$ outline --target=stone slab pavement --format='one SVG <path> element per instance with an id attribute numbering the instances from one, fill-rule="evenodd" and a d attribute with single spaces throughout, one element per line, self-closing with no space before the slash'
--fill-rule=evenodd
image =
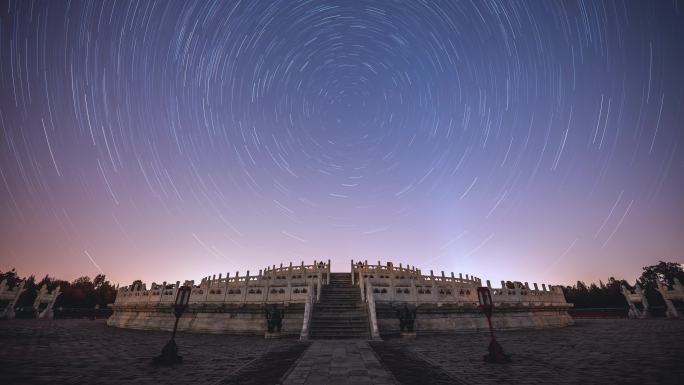
<path id="1" fill-rule="evenodd" d="M 0 384 L 166 384 L 208 384 L 221 383 L 237 371 L 274 350 L 285 350 L 292 345 L 300 343 L 295 339 L 266 340 L 262 337 L 252 336 L 220 335 L 178 332 L 176 340 L 183 363 L 180 367 L 160 368 L 150 365 L 152 358 L 160 354 L 162 348 L 169 340 L 171 333 L 167 331 L 143 331 L 108 327 L 103 320 L 58 319 L 54 320 L 19 319 L 0 321 Z"/>
<path id="2" fill-rule="evenodd" d="M 282 385 L 317 385 L 321 384 L 330 385 L 393 385 L 398 384 L 392 375 L 381 365 L 367 341 L 325 340 L 320 340 L 314 342 L 304 353 L 284 381 Z"/>
<path id="3" fill-rule="evenodd" d="M 382 343 L 384 348 L 410 353 L 443 370 L 463 384 L 648 384 L 684 384 L 684 320 L 653 319 L 637 320 L 620 319 L 600 320 L 579 319 L 574 326 L 557 329 L 502 331 L 496 332 L 496 337 L 513 361 L 505 365 L 485 363 L 483 359 L 489 339 L 488 333 L 466 333 L 441 336 L 420 336 L 414 340 L 387 339 Z"/>
<path id="4" fill-rule="evenodd" d="M 278 384 L 282 378 L 286 385 L 317 384 L 474 384 L 684 384 L 684 320 L 581 320 L 576 325 L 562 329 L 500 331 L 495 335 L 514 362 L 506 365 L 488 364 L 482 361 L 488 341 L 488 333 L 465 333 L 436 336 L 422 336 L 409 340 L 389 338 L 381 342 L 353 341 L 311 341 L 308 346 L 293 339 L 267 340 L 260 336 L 245 336 L 179 333 L 176 338 L 184 363 L 176 368 L 157 368 L 150 365 L 151 359 L 158 354 L 170 336 L 170 332 L 129 330 L 107 327 L 103 320 L 18 320 L 0 321 L 0 384 L 212 384 Z M 258 377 L 259 372 L 273 375 Z"/>

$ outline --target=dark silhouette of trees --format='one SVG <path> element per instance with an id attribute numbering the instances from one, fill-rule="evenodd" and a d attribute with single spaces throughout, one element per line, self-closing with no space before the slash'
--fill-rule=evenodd
<path id="1" fill-rule="evenodd" d="M 1 282 L 6 279 L 6 282 L 9 286 L 11 288 L 15 287 L 21 280 L 21 279 L 17 274 L 15 269 L 13 267 L 13 269 L 9 271 L 4 273 L 0 271 L 0 282 Z"/>
<path id="2" fill-rule="evenodd" d="M 677 278 L 680 282 L 684 284 L 684 270 L 681 264 L 670 262 L 659 261 L 659 263 L 651 266 L 647 266 L 642 269 L 644 270 L 638 282 L 646 289 L 655 289 L 657 286 L 656 282 L 660 282 L 669 286 L 674 285 L 674 279 Z"/>
<path id="3" fill-rule="evenodd" d="M 670 262 L 659 261 L 658 265 L 644 266 L 642 275 L 638 280 L 639 284 L 645 289 L 645 294 L 651 308 L 652 307 L 664 307 L 665 303 L 660 293 L 656 290 L 657 286 L 657 281 L 669 286 L 672 286 L 676 277 L 684 285 L 684 270 L 681 264 Z"/>
<path id="4" fill-rule="evenodd" d="M 37 282 L 34 275 L 21 279 L 13 268 L 10 272 L 0 272 L 0 281 L 6 278 L 9 284 L 15 286 L 24 279 L 26 291 L 19 298 L 16 305 L 18 307 L 31 307 L 36 299 L 38 291 L 43 284 L 47 285 L 49 291 L 54 290 L 59 286 L 62 293 L 55 303 L 55 309 L 60 307 L 69 308 L 84 308 L 91 309 L 98 305 L 102 309 L 108 304 L 113 303 L 116 297 L 116 288 L 107 280 L 105 274 L 99 274 L 92 280 L 86 276 L 82 276 L 71 282 L 54 278 L 47 275 Z"/>
<path id="5" fill-rule="evenodd" d="M 598 285 L 592 282 L 588 287 L 584 282 L 579 281 L 573 286 L 568 286 L 563 288 L 564 293 L 567 301 L 574 304 L 576 308 L 599 308 L 622 307 L 628 306 L 621 292 L 621 285 L 625 284 L 629 288 L 629 284 L 624 280 L 618 280 L 611 276 L 605 285 L 601 280 Z"/>
<path id="6" fill-rule="evenodd" d="M 634 289 L 626 280 L 618 280 L 611 276 L 605 284 L 599 280 L 599 284 L 591 283 L 588 287 L 584 282 L 579 281 L 573 286 L 568 286 L 563 288 L 564 293 L 567 301 L 574 304 L 576 308 L 599 308 L 626 307 L 627 304 L 621 292 L 622 284 L 630 289 Z M 647 298 L 651 307 L 660 307 L 665 305 L 661 295 L 656 290 L 658 281 L 671 286 L 674 282 L 674 278 L 678 278 L 684 284 L 684 269 L 681 264 L 677 263 L 659 261 L 658 265 L 644 266 L 642 274 L 637 281 L 645 290 Z"/>

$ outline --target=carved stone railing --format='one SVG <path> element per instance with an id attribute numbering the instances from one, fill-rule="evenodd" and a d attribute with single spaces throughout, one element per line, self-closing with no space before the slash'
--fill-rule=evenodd
<path id="1" fill-rule="evenodd" d="M 364 282 L 362 286 L 365 288 L 364 297 L 367 307 L 370 325 L 369 326 L 370 331 L 371 339 L 375 340 L 379 340 L 381 339 L 378 327 L 377 319 L 377 315 L 374 296 L 373 293 L 373 285 L 368 280 L 367 278 L 361 280 Z"/>
<path id="2" fill-rule="evenodd" d="M 308 340 L 310 332 L 310 328 L 314 307 L 314 303 L 318 301 L 314 296 L 314 288 L 312 284 L 306 298 L 304 314 L 301 332 L 300 335 L 300 340 L 304 341 Z M 319 293 L 322 290 L 318 290 Z"/>
<path id="3" fill-rule="evenodd" d="M 0 284 L 0 319 L 11 319 L 15 317 L 15 306 L 17 301 L 23 292 L 26 290 L 25 285 L 25 281 L 22 280 L 20 283 L 13 287 L 10 287 L 6 280 L 3 280 Z"/>
<path id="4" fill-rule="evenodd" d="M 186 281 L 185 285 L 192 286 L 189 304 L 214 304 L 269 303 L 305 303 L 312 286 L 316 292 L 316 301 L 320 298 L 321 285 L 328 283 L 330 278 L 330 262 L 315 262 L 311 265 L 306 265 L 302 262 L 300 266 L 275 267 L 259 270 L 258 275 L 250 275 L 249 271 L 242 277 L 237 271 L 233 277 L 226 273 L 225 279 L 221 274 L 203 278 L 197 286 L 194 281 Z M 167 305 L 173 303 L 181 281 L 177 281 L 174 285 L 164 282 L 160 285 L 152 282 L 151 289 L 147 289 L 145 284 L 141 285 L 119 288 L 116 300 L 112 308 L 135 305 Z"/>
<path id="5" fill-rule="evenodd" d="M 383 266 L 378 260 L 378 265 L 370 265 L 366 262 L 356 262 L 352 261 L 352 275 L 354 282 L 360 286 L 363 296 L 367 296 L 367 287 L 371 287 L 370 291 L 375 302 L 410 303 L 417 305 L 424 304 L 435 304 L 478 305 L 477 288 L 482 286 L 482 280 L 477 277 L 460 274 L 456 277 L 454 273 L 447 277 L 443 271 L 437 277 L 432 270 L 429 275 L 422 275 L 421 270 L 414 267 L 395 266 L 390 262 Z M 506 283 L 502 281 L 501 288 L 492 288 L 488 280 L 486 285 L 492 289 L 492 296 L 496 306 L 509 307 L 568 307 L 573 306 L 566 302 L 561 287 L 542 284 L 541 290 L 535 282 L 533 290 L 527 283 L 514 283 L 512 288 L 507 287 Z"/>
<path id="6" fill-rule="evenodd" d="M 681 318 L 682 316 L 674 305 L 673 301 L 684 301 L 684 287 L 678 279 L 674 277 L 674 283 L 670 286 L 666 285 L 659 281 L 657 281 L 657 290 L 662 296 L 666 304 L 666 316 L 669 318 L 675 318 L 673 319 Z"/>
<path id="7" fill-rule="evenodd" d="M 650 316 L 649 304 L 644 291 L 641 287 L 638 282 L 635 285 L 633 290 L 628 288 L 624 285 L 621 286 L 621 291 L 627 302 L 629 307 L 628 318 L 633 319 L 642 318 L 646 318 Z M 641 305 L 641 309 L 638 308 L 637 305 Z"/>
<path id="8" fill-rule="evenodd" d="M 49 291 L 47 285 L 43 284 L 39 290 L 35 299 L 33 307 L 36 313 L 36 318 L 46 318 L 50 319 L 54 318 L 54 314 L 53 309 L 55 303 L 58 297 L 62 294 L 60 291 L 60 286 L 57 286 L 55 290 Z"/>
<path id="9" fill-rule="evenodd" d="M 567 303 L 561 286 L 555 286 L 543 284 L 540 290 L 537 283 L 533 284 L 534 289 L 530 288 L 528 283 L 521 284 L 517 282 L 513 284 L 514 288 L 509 288 L 503 280 L 501 283 L 501 288 L 492 289 L 488 280 L 487 284 L 492 291 L 492 298 L 496 306 L 515 306 L 534 307 L 543 306 L 547 307 L 560 306 L 565 306 L 570 307 L 573 305 Z"/>

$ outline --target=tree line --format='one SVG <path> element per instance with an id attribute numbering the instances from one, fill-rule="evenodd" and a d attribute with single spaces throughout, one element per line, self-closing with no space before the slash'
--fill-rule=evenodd
<path id="1" fill-rule="evenodd" d="M 24 281 L 24 286 L 26 290 L 22 293 L 14 307 L 24 308 L 33 306 L 33 305 L 41 286 L 45 284 L 50 291 L 55 290 L 59 285 L 61 294 L 56 301 L 54 307 L 56 310 L 60 307 L 69 308 L 86 308 L 93 309 L 96 305 L 103 309 L 108 304 L 113 303 L 116 297 L 116 288 L 107 280 L 105 274 L 100 274 L 91 280 L 88 276 L 83 276 L 78 278 L 71 282 L 51 277 L 47 275 L 38 281 L 34 275 L 22 279 L 17 273 L 15 269 L 5 272 L 0 271 L 0 282 L 5 280 L 10 287 L 14 287 Z"/>
<path id="2" fill-rule="evenodd" d="M 592 283 L 588 285 L 581 281 L 577 281 L 576 285 L 563 287 L 563 291 L 567 302 L 573 303 L 575 308 L 603 308 L 626 307 L 627 305 L 621 289 L 623 285 L 633 291 L 635 287 L 625 280 L 611 277 L 606 282 Z M 661 307 L 665 305 L 661 295 L 657 291 L 657 281 L 672 287 L 675 277 L 684 285 L 684 270 L 681 263 L 659 261 L 658 265 L 644 266 L 641 276 L 636 281 L 645 290 L 646 296 L 651 307 Z"/>

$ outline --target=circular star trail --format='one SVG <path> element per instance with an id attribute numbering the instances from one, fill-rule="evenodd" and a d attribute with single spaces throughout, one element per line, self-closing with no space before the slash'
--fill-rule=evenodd
<path id="1" fill-rule="evenodd" d="M 141 277 L 172 280 L 304 259 L 332 258 L 338 270 L 351 258 L 380 259 L 479 274 L 492 279 L 567 280 L 573 274 L 596 279 L 608 274 L 634 275 L 641 266 L 665 258 L 682 259 L 684 156 L 683 148 L 684 60 L 681 47 L 684 19 L 680 2 L 568 1 L 561 2 L 453 1 L 3 1 L 0 12 L 0 167 L 1 263 L 33 272 L 72 276 L 103 271 L 121 282 Z"/>

